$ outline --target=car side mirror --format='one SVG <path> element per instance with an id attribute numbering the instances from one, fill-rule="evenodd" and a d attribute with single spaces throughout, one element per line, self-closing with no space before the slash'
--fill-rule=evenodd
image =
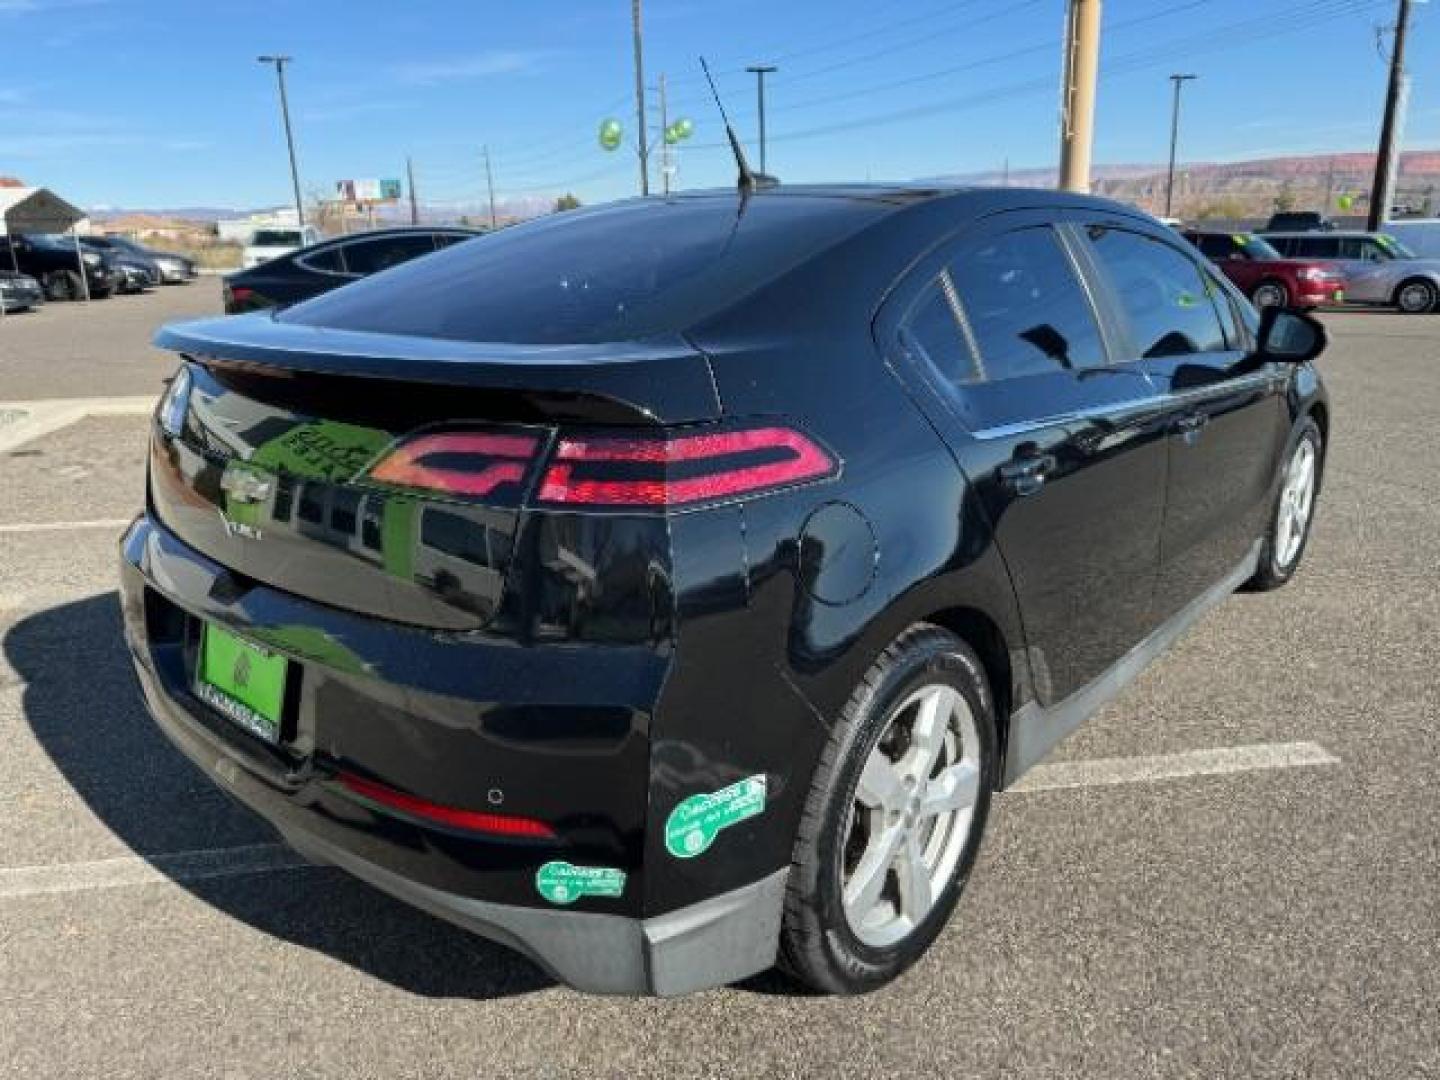
<path id="1" fill-rule="evenodd" d="M 1320 355 L 1328 344 L 1328 334 L 1323 324 L 1313 316 L 1285 308 L 1268 307 L 1262 309 L 1259 336 L 1259 355 L 1262 360 L 1290 363 L 1301 363 L 1309 361 Z"/>

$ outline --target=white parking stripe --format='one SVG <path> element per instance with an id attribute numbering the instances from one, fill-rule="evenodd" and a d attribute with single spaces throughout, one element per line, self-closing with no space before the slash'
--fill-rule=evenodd
<path id="1" fill-rule="evenodd" d="M 1220 775 L 1241 772 L 1340 764 L 1340 760 L 1318 744 L 1311 742 L 1292 742 L 1190 751 L 1165 755 L 1043 763 L 1030 771 L 1010 791 L 1031 792 L 1059 789 L 1138 783 L 1195 776 Z"/>
<path id="2" fill-rule="evenodd" d="M 128 518 L 118 519 L 96 519 L 90 520 L 30 523 L 0 524 L 0 535 L 63 531 L 99 529 L 104 530 L 110 529 L 119 530 L 129 525 L 132 519 Z"/>
<path id="3" fill-rule="evenodd" d="M 170 881 L 181 882 L 303 868 L 313 865 L 284 844 L 263 844 L 178 853 L 146 859 L 134 856 L 78 863 L 0 869 L 0 899 L 136 886 Z M 1139 783 L 1183 777 L 1229 774 L 1248 771 L 1340 764 L 1338 759 L 1316 743 L 1296 742 L 1186 752 L 1168 755 L 1051 763 L 1037 766 L 1011 790 L 1021 792 Z"/>
<path id="4" fill-rule="evenodd" d="M 0 869 L 0 899 L 135 886 L 169 881 L 182 882 L 300 868 L 312 865 L 285 844 L 271 843 L 161 855 L 150 859 L 133 856 L 88 862 Z"/>

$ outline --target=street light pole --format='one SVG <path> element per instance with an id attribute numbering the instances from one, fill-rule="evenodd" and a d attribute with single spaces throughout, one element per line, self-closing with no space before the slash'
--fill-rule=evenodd
<path id="1" fill-rule="evenodd" d="M 757 77 L 757 86 L 759 125 L 759 146 L 760 174 L 768 175 L 766 160 L 766 121 L 765 98 L 765 75 L 778 71 L 774 65 L 755 65 L 746 67 L 747 72 L 754 73 Z"/>
<path id="2" fill-rule="evenodd" d="M 1173 190 L 1178 137 L 1181 91 L 1183 83 L 1198 78 L 1196 74 L 1173 74 L 1169 76 L 1173 84 L 1172 117 L 1165 205 L 1165 217 L 1172 217 Z"/>
<path id="3" fill-rule="evenodd" d="M 1062 191 L 1089 192 L 1096 88 L 1099 60 L 1102 0 L 1068 0 L 1062 74 L 1060 184 Z"/>
<path id="4" fill-rule="evenodd" d="M 295 148 L 288 106 L 284 68 L 293 58 L 287 55 L 263 55 L 257 58 L 258 62 L 275 65 L 283 123 L 287 144 L 297 218 L 299 227 L 303 229 L 305 224 Z"/>

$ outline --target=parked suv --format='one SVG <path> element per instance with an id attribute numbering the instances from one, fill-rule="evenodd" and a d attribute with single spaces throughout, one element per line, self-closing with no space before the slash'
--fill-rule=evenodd
<path id="1" fill-rule="evenodd" d="M 1440 259 L 1419 258 L 1403 244 L 1387 234 L 1355 231 L 1325 233 L 1265 233 L 1263 237 L 1286 257 L 1329 262 L 1345 275 L 1347 301 L 1392 306 L 1405 313 L 1422 313 L 1434 310 L 1440 297 Z"/>
<path id="2" fill-rule="evenodd" d="M 379 230 L 329 240 L 227 276 L 223 282 L 224 307 L 229 314 L 292 304 L 478 235 L 471 229 L 428 227 Z"/>
<path id="3" fill-rule="evenodd" d="M 1331 264 L 1314 261 L 1286 259 L 1266 241 L 1252 234 L 1188 229 L 1181 233 L 1219 268 L 1258 308 L 1268 306 L 1311 308 L 1323 304 L 1339 303 L 1344 300 L 1345 277 Z"/>
<path id="4" fill-rule="evenodd" d="M 242 268 L 249 268 L 290 253 L 320 240 L 320 233 L 313 227 L 308 226 L 301 228 L 263 228 L 254 232 L 242 251 Z"/>
<path id="5" fill-rule="evenodd" d="M 116 262 L 104 253 L 80 247 L 79 253 L 73 237 L 54 234 L 12 234 L 0 237 L 0 265 L 32 277 L 40 282 L 49 300 L 77 300 L 85 298 L 87 282 L 90 297 L 97 299 L 107 297 L 121 282 L 123 273 Z"/>
<path id="6" fill-rule="evenodd" d="M 182 751 L 307 855 L 526 953 L 567 983 L 589 991 L 681 993 L 745 977 L 775 964 L 824 992 L 868 991 L 912 965 L 942 930 L 973 867 L 993 791 L 1011 784 L 1237 586 L 1272 590 L 1294 575 L 1304 553 L 1324 463 L 1330 411 L 1314 365 L 1325 331 L 1311 317 L 1271 307 L 1261 316 L 1175 232 L 1120 204 L 1055 191 L 783 187 L 636 200 L 548 217 L 445 250 L 286 309 L 168 326 L 156 339 L 183 359 L 153 418 L 145 509 L 120 539 L 125 634 L 153 717 Z"/>

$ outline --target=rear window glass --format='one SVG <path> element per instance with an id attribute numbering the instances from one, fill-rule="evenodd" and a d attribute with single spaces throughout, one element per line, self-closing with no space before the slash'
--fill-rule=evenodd
<path id="1" fill-rule="evenodd" d="M 260 230 L 254 233 L 251 243 L 252 246 L 299 246 L 302 242 L 301 232 L 293 230 Z"/>
<path id="2" fill-rule="evenodd" d="M 640 201 L 550 216 L 484 236 L 296 306 L 279 316 L 282 321 L 371 332 L 485 342 L 552 344 L 636 340 L 687 329 L 867 225 L 883 209 L 880 203 L 840 197 L 759 196 L 741 208 L 738 197 Z"/>

